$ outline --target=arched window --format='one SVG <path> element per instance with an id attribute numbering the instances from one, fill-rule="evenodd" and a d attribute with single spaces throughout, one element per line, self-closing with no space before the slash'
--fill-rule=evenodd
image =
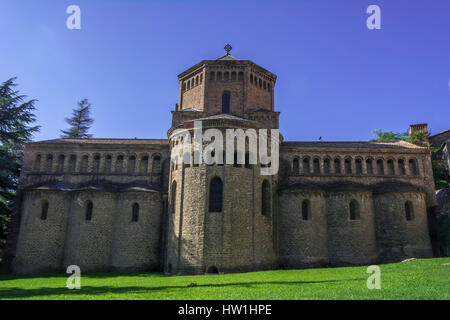
<path id="1" fill-rule="evenodd" d="M 195 82 L 196 87 L 199 83 L 199 76 L 196 76 L 195 81 Z"/>
<path id="2" fill-rule="evenodd" d="M 266 83 L 267 82 L 263 81 L 263 88 L 266 89 Z"/>
<path id="3" fill-rule="evenodd" d="M 380 175 L 384 175 L 384 164 L 382 159 L 378 159 L 376 163 L 377 163 L 377 174 Z"/>
<path id="4" fill-rule="evenodd" d="M 223 185 L 222 180 L 218 177 L 216 177 L 211 180 L 210 184 L 209 205 L 209 212 L 222 212 L 223 208 Z"/>
<path id="5" fill-rule="evenodd" d="M 345 174 L 352 174 L 351 158 L 346 158 L 344 162 L 345 166 Z"/>
<path id="6" fill-rule="evenodd" d="M 407 201 L 406 203 L 405 201 L 405 216 L 407 221 L 411 221 L 415 218 L 414 217 L 413 205 L 411 201 Z"/>
<path id="7" fill-rule="evenodd" d="M 302 203 L 302 219 L 305 220 L 310 220 L 311 218 L 310 202 L 307 200 L 303 200 Z"/>
<path id="8" fill-rule="evenodd" d="M 82 158 L 81 162 L 81 166 L 80 170 L 83 174 L 84 173 L 88 172 L 88 155 L 84 155 Z"/>
<path id="9" fill-rule="evenodd" d="M 367 174 L 372 175 L 373 173 L 373 164 L 372 159 L 366 159 L 366 168 Z"/>
<path id="10" fill-rule="evenodd" d="M 41 215 L 40 219 L 42 220 L 46 220 L 47 218 L 48 211 L 49 205 L 48 200 L 47 202 L 46 200 L 42 202 L 41 209 Z"/>
<path id="11" fill-rule="evenodd" d="M 116 173 L 121 173 L 123 169 L 123 163 L 124 159 L 123 155 L 120 155 L 117 157 L 115 169 Z"/>
<path id="12" fill-rule="evenodd" d="M 250 83 L 254 84 L 253 83 L 253 76 L 254 75 L 250 74 Z"/>
<path id="13" fill-rule="evenodd" d="M 217 72 L 216 76 L 216 80 L 222 80 L 222 72 L 218 71 L 220 72 Z"/>
<path id="14" fill-rule="evenodd" d="M 359 206 L 358 202 L 356 200 L 352 200 L 351 202 L 350 200 L 349 206 L 350 216 L 350 220 L 358 220 L 360 219 Z"/>
<path id="15" fill-rule="evenodd" d="M 237 77 L 236 72 L 232 72 L 231 75 L 231 80 L 236 80 L 236 75 Z"/>
<path id="16" fill-rule="evenodd" d="M 417 163 L 415 159 L 410 159 L 409 162 L 409 170 L 411 175 L 418 175 L 418 170 Z"/>
<path id="17" fill-rule="evenodd" d="M 170 211 L 173 215 L 174 214 L 176 209 L 176 193 L 177 185 L 176 181 L 173 181 L 171 189 L 171 194 Z"/>
<path id="18" fill-rule="evenodd" d="M 39 153 L 36 157 L 34 164 L 34 171 L 38 171 L 38 173 L 41 169 L 41 156 Z"/>
<path id="19" fill-rule="evenodd" d="M 398 168 L 400 175 L 405 175 L 406 173 L 405 163 L 403 159 L 399 159 L 398 162 Z"/>
<path id="20" fill-rule="evenodd" d="M 204 73 L 200 74 L 200 81 L 199 81 L 201 85 L 203 81 L 203 74 Z"/>
<path id="21" fill-rule="evenodd" d="M 238 73 L 238 80 L 243 80 L 244 76 L 244 74 L 242 71 Z"/>
<path id="22" fill-rule="evenodd" d="M 48 156 L 47 154 L 46 163 L 46 171 L 48 172 L 52 172 L 53 160 L 53 155 L 49 154 Z"/>
<path id="23" fill-rule="evenodd" d="M 100 155 L 95 155 L 93 159 L 93 171 L 96 173 L 100 172 Z"/>
<path id="24" fill-rule="evenodd" d="M 91 201 L 87 201 L 86 203 L 86 207 L 85 218 L 88 222 L 89 221 L 92 219 L 93 207 L 93 203 Z"/>
<path id="25" fill-rule="evenodd" d="M 161 156 L 157 155 L 156 154 L 153 158 L 152 169 L 153 173 L 160 173 L 161 165 Z"/>
<path id="26" fill-rule="evenodd" d="M 388 174 L 391 175 L 395 175 L 395 172 L 394 163 L 392 159 L 389 159 L 387 162 L 388 170 Z"/>
<path id="27" fill-rule="evenodd" d="M 105 172 L 107 173 L 111 173 L 112 167 L 112 157 L 111 155 L 107 155 L 105 159 Z"/>
<path id="28" fill-rule="evenodd" d="M 140 173 L 144 173 L 143 174 L 147 173 L 148 169 L 148 163 L 149 157 L 147 156 L 142 156 L 140 164 Z"/>
<path id="29" fill-rule="evenodd" d="M 298 175 L 299 173 L 299 159 L 297 158 L 296 157 L 293 161 L 293 173 L 294 175 Z"/>
<path id="30" fill-rule="evenodd" d="M 229 72 L 225 71 L 227 72 L 224 72 L 224 80 L 229 80 Z"/>
<path id="31" fill-rule="evenodd" d="M 70 156 L 69 163 L 69 172 L 74 172 L 76 171 L 76 167 L 77 157 L 75 154 L 73 154 Z"/>
<path id="32" fill-rule="evenodd" d="M 341 165 L 340 160 L 339 158 L 335 158 L 334 163 L 335 174 L 341 174 Z"/>
<path id="33" fill-rule="evenodd" d="M 262 79 L 259 78 L 258 80 L 259 82 L 259 87 L 262 88 Z"/>
<path id="34" fill-rule="evenodd" d="M 136 157 L 133 155 L 129 157 L 128 164 L 128 171 L 129 173 L 133 173 L 135 172 L 136 162 Z"/>
<path id="35" fill-rule="evenodd" d="M 209 79 L 211 80 L 215 80 L 215 75 L 214 71 L 211 71 L 210 74 Z"/>
<path id="36" fill-rule="evenodd" d="M 356 173 L 357 175 L 361 175 L 362 173 L 362 160 L 358 158 L 355 161 L 355 165 Z"/>
<path id="37" fill-rule="evenodd" d="M 137 222 L 139 218 L 139 205 L 138 203 L 134 203 L 132 207 L 132 222 Z"/>
<path id="38" fill-rule="evenodd" d="M 262 195 L 261 202 L 262 207 L 261 211 L 262 215 L 267 216 L 269 216 L 271 211 L 271 198 L 270 185 L 268 181 L 266 180 L 264 180 L 262 184 L 262 192 L 261 197 Z"/>
<path id="39" fill-rule="evenodd" d="M 313 168 L 314 174 L 320 174 L 320 162 L 319 158 L 315 158 L 313 161 Z"/>
<path id="40" fill-rule="evenodd" d="M 268 87 L 268 91 L 271 92 L 271 85 L 269 82 Z"/>
<path id="41" fill-rule="evenodd" d="M 63 172 L 64 170 L 65 155 L 62 154 L 58 156 L 57 171 L 59 172 Z"/>
<path id="42" fill-rule="evenodd" d="M 303 159 L 303 173 L 305 174 L 309 174 L 310 172 L 310 159 L 307 157 Z"/>
<path id="43" fill-rule="evenodd" d="M 325 158 L 324 161 L 324 173 L 326 174 L 330 174 L 331 172 L 330 158 Z"/>
<path id="44" fill-rule="evenodd" d="M 222 96 L 222 113 L 230 113 L 230 93 L 228 92 L 224 92 Z"/>

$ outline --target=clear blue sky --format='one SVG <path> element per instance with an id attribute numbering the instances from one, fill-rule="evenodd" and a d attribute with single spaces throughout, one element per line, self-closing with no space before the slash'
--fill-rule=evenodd
<path id="1" fill-rule="evenodd" d="M 233 46 L 232 55 L 242 59 L 251 60 L 278 75 L 275 91 L 275 108 L 281 112 L 280 129 L 286 140 L 316 140 L 320 135 L 326 140 L 367 140 L 372 138 L 372 129 L 404 132 L 411 123 L 427 122 L 433 134 L 450 128 L 450 1 L 360 0 L 347 1 L 329 0 L 266 1 L 262 0 L 185 1 L 41 0 L 1 0 L 0 5 L 0 82 L 17 75 L 20 92 L 37 99 L 37 115 L 41 130 L 34 138 L 40 140 L 60 137 L 59 129 L 66 128 L 65 119 L 79 100 L 87 96 L 92 104 L 95 122 L 91 130 L 95 137 L 165 138 L 171 119 L 170 113 L 178 99 L 178 74 L 203 59 L 214 59 L 224 54 L 223 46 L 228 42 Z M 81 7 L 82 18 L 81 30 L 67 30 L 66 25 L 66 8 L 73 3 Z M 366 9 L 371 3 L 381 7 L 381 30 L 368 30 L 366 26 Z"/>

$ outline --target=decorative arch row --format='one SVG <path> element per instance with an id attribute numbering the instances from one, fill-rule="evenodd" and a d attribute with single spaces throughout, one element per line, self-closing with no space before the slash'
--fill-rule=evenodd
<path id="1" fill-rule="evenodd" d="M 101 173 L 105 174 L 112 173 L 136 174 L 161 173 L 161 164 L 162 158 L 160 154 L 153 154 L 150 159 L 149 154 L 123 156 L 122 154 L 115 155 L 107 153 L 102 154 L 98 153 L 86 154 L 42 154 L 38 153 L 33 163 L 32 170 L 36 172 L 51 173 Z"/>
<path id="2" fill-rule="evenodd" d="M 355 158 L 351 157 L 346 157 L 342 159 L 339 157 L 325 157 L 324 159 L 317 157 L 303 156 L 305 157 L 295 157 L 292 161 L 291 173 L 294 175 L 306 174 L 322 174 L 326 175 L 331 174 L 362 175 L 404 175 L 419 176 L 419 168 L 417 159 L 413 158 L 406 160 L 402 158 L 398 159 L 389 159 L 386 161 L 381 158 L 368 158 L 364 159 L 359 157 Z"/>
<path id="3" fill-rule="evenodd" d="M 176 171 L 182 168 L 193 167 L 199 167 L 199 164 L 194 163 L 195 157 L 201 157 L 195 152 L 191 152 L 188 157 L 188 161 L 186 164 L 184 159 L 182 163 L 178 163 L 178 156 L 174 156 L 177 160 L 176 162 L 172 162 L 171 172 Z M 234 158 L 232 166 L 236 168 L 241 168 L 252 169 L 254 165 L 250 163 L 250 157 L 249 153 L 245 153 L 244 158 L 244 163 L 239 165 L 238 161 L 238 157 L 239 153 L 235 151 Z M 224 150 L 222 158 L 224 162 L 216 165 L 220 166 L 229 165 L 226 162 L 226 153 Z M 217 164 L 215 162 L 210 164 L 201 163 L 204 165 L 212 166 Z M 261 167 L 266 167 L 267 165 L 261 164 Z M 215 153 L 212 153 L 213 158 Z M 189 154 L 185 153 L 185 156 Z"/>
<path id="4" fill-rule="evenodd" d="M 255 86 L 267 91 L 270 92 L 272 91 L 272 87 L 271 82 L 264 80 L 261 78 L 256 76 L 251 73 L 249 77 L 250 83 L 251 84 L 255 85 Z"/>
<path id="5" fill-rule="evenodd" d="M 203 83 L 203 73 L 197 74 L 199 75 L 194 76 L 188 80 L 183 81 L 183 92 L 186 91 L 187 91 Z"/>
<path id="6" fill-rule="evenodd" d="M 94 205 L 93 201 L 89 200 L 88 200 L 84 202 L 83 209 L 84 220 L 89 221 L 93 220 L 94 210 Z M 139 220 L 139 215 L 140 207 L 139 203 L 135 202 L 131 205 L 129 213 L 130 215 L 130 221 L 133 222 L 138 222 Z M 49 214 L 49 210 L 50 204 L 48 200 L 43 200 L 41 203 L 40 219 L 43 220 L 47 220 Z"/>
<path id="7" fill-rule="evenodd" d="M 238 72 L 234 71 L 210 71 L 209 74 L 209 80 L 212 81 L 226 81 L 230 80 L 232 81 L 236 80 L 241 81 L 244 79 L 244 73 L 241 71 Z"/>

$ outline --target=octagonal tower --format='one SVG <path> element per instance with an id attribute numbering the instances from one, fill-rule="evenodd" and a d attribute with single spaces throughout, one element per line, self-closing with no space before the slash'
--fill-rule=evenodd
<path id="1" fill-rule="evenodd" d="M 173 111 L 172 128 L 188 120 L 223 113 L 230 114 L 247 119 L 261 122 L 269 128 L 278 128 L 278 120 L 279 112 L 274 112 L 274 89 L 277 76 L 260 66 L 248 60 L 240 60 L 232 56 L 227 51 L 227 54 L 215 60 L 204 60 L 178 75 L 179 85 L 179 100 L 175 111 Z"/>
<path id="2" fill-rule="evenodd" d="M 222 272 L 240 272 L 273 268 L 275 264 L 276 201 L 277 175 L 261 175 L 261 162 L 250 164 L 248 155 L 250 139 L 245 138 L 245 164 L 194 164 L 193 151 L 190 155 L 190 163 L 178 164 L 171 163 L 169 186 L 169 208 L 166 221 L 167 228 L 166 251 L 164 262 L 164 270 L 168 273 L 185 273 L 196 274 Z M 239 60 L 228 53 L 217 60 L 204 60 L 179 75 L 180 87 L 179 102 L 173 114 L 172 126 L 168 133 L 172 155 L 176 146 L 182 143 L 183 135 L 178 133 L 177 129 L 185 129 L 194 141 L 194 120 L 202 121 L 202 133 L 209 129 L 219 130 L 223 136 L 225 154 L 226 129 L 254 130 L 256 132 L 261 129 L 278 129 L 278 119 L 279 113 L 274 111 L 273 98 L 273 91 L 276 79 L 274 74 L 248 60 Z M 266 147 L 271 155 L 270 131 Z M 203 150 L 210 142 L 202 142 Z M 236 151 L 237 139 L 234 139 L 234 146 Z M 278 135 L 275 143 L 280 143 Z"/>

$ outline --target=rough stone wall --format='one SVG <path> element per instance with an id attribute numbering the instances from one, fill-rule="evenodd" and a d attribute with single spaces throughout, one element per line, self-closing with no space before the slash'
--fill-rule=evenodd
<path id="1" fill-rule="evenodd" d="M 313 248 L 325 253 L 326 260 L 332 265 L 341 265 L 371 263 L 378 261 L 384 262 L 402 259 L 408 257 L 429 257 L 431 253 L 430 240 L 428 231 L 426 210 L 434 205 L 435 200 L 429 151 L 423 148 L 395 146 L 388 145 L 378 147 L 374 145 L 354 146 L 336 143 L 328 145 L 317 143 L 311 146 L 306 142 L 299 146 L 282 145 L 280 160 L 283 166 L 280 183 L 282 187 L 279 193 L 280 222 L 279 240 L 280 264 L 290 267 L 313 266 L 312 258 L 305 254 L 310 247 L 306 244 L 302 245 L 309 234 L 304 228 L 304 223 L 314 222 L 314 218 L 323 212 L 311 201 L 313 220 L 309 221 L 302 221 L 297 218 L 301 208 L 300 197 L 311 190 L 325 196 L 326 235 L 321 234 L 320 239 L 327 242 L 327 250 L 320 250 L 320 241 L 316 238 Z M 408 196 L 413 203 L 416 216 L 413 221 L 406 221 L 404 204 Z M 349 202 L 355 199 L 359 205 L 360 220 L 349 220 Z M 417 166 L 417 174 L 409 164 L 409 160 L 414 160 Z M 382 163 L 384 170 L 379 172 L 377 166 L 378 159 Z M 339 159 L 339 171 L 335 170 L 334 159 Z M 369 171 L 368 159 L 372 161 L 373 171 Z M 330 171 L 326 169 L 326 159 L 329 159 Z M 401 160 L 404 165 L 404 172 L 401 166 Z M 416 192 L 404 190 L 417 190 Z"/>
<path id="2" fill-rule="evenodd" d="M 299 268 L 307 266 L 323 266 L 328 264 L 327 237 L 327 223 L 325 205 L 325 193 L 322 191 L 314 191 L 302 190 L 298 191 L 281 192 L 279 196 L 280 242 L 280 250 L 279 254 L 280 262 L 280 266 L 288 268 Z M 309 201 L 310 220 L 303 220 L 302 213 L 302 201 Z"/>
<path id="3" fill-rule="evenodd" d="M 60 271 L 64 252 L 64 244 L 67 221 L 70 203 L 70 196 L 66 193 L 55 191 L 32 191 L 24 194 L 22 205 L 21 220 L 20 231 L 17 244 L 17 254 L 12 266 L 13 271 L 17 273 L 37 273 L 53 271 Z M 46 220 L 41 220 L 42 203 L 47 200 L 49 204 Z"/>
<path id="4" fill-rule="evenodd" d="M 171 181 L 176 181 L 175 213 L 171 217 L 169 232 L 169 239 L 168 256 L 166 270 L 179 273 L 204 273 L 211 267 L 215 267 L 221 272 L 239 272 L 260 269 L 273 268 L 275 264 L 273 219 L 275 215 L 274 202 L 277 181 L 275 177 L 265 177 L 260 175 L 260 168 L 257 164 L 248 169 L 244 165 L 237 167 L 230 165 L 209 165 L 201 164 L 197 166 L 184 165 L 172 166 L 171 175 Z M 214 177 L 219 177 L 223 183 L 223 203 L 222 212 L 209 212 L 210 182 Z M 270 185 L 270 214 L 264 216 L 261 209 L 262 195 L 261 186 L 265 178 Z M 171 189 L 169 201 L 171 208 L 174 201 Z M 176 143 L 177 136 L 170 140 Z"/>
<path id="5" fill-rule="evenodd" d="M 327 192 L 326 199 L 327 233 L 329 262 L 333 265 L 369 264 L 377 261 L 375 233 L 373 209 L 372 198 L 370 192 Z M 349 205 L 351 200 L 356 200 L 359 206 L 360 219 L 351 221 Z"/>
<path id="6" fill-rule="evenodd" d="M 32 273 L 58 271 L 63 271 L 68 265 L 78 265 L 83 272 L 118 270 L 123 271 L 130 271 L 155 270 L 159 268 L 160 258 L 159 247 L 160 243 L 161 196 L 160 192 L 124 192 L 40 190 L 25 191 L 23 203 L 21 227 L 17 247 L 17 252 L 13 265 L 13 272 L 18 273 Z M 137 222 L 131 222 L 131 210 L 133 203 L 138 203 L 140 207 L 139 218 Z M 41 220 L 42 203 L 47 200 L 49 205 L 46 220 Z M 86 220 L 86 210 L 88 201 L 92 201 L 93 207 L 91 220 Z"/>
<path id="7" fill-rule="evenodd" d="M 384 262 L 395 261 L 413 257 L 431 257 L 431 247 L 428 229 L 427 217 L 426 198 L 424 193 L 418 192 L 396 192 L 394 193 L 382 193 L 374 195 L 374 205 L 376 225 L 377 242 L 380 260 Z M 413 210 L 414 218 L 410 221 L 406 220 L 405 205 L 406 201 L 410 201 L 413 205 Z"/>
<path id="8" fill-rule="evenodd" d="M 65 270 L 68 265 L 73 264 L 79 265 L 83 272 L 113 270 L 156 270 L 161 262 L 160 252 L 161 234 L 162 196 L 166 189 L 169 171 L 164 167 L 167 163 L 169 146 L 165 141 L 151 140 L 95 139 L 91 140 L 75 139 L 57 139 L 49 142 L 31 143 L 26 145 L 23 170 L 19 186 L 23 197 L 21 210 L 18 214 L 21 222 L 17 243 L 13 252 L 12 271 L 18 273 L 33 273 Z M 140 219 L 136 222 L 131 223 L 131 204 L 137 202 L 140 206 Z M 42 201 L 48 201 L 49 207 L 46 220 L 41 220 Z M 92 220 L 86 221 L 86 211 L 87 201 L 91 201 L 93 205 Z M 71 155 L 77 156 L 71 164 Z"/>
<path id="9" fill-rule="evenodd" d="M 140 271 L 159 270 L 161 257 L 160 256 L 161 222 L 162 202 L 160 193 L 155 192 L 151 193 L 131 192 L 118 193 L 113 231 L 113 238 L 111 254 L 112 261 L 111 264 L 113 270 L 122 271 Z M 138 221 L 132 221 L 132 208 L 136 202 L 139 206 L 139 210 Z"/>
<path id="10" fill-rule="evenodd" d="M 80 267 L 82 272 L 106 271 L 110 270 L 110 262 L 111 246 L 113 238 L 113 228 L 116 200 L 117 194 L 110 192 L 96 192 L 84 191 L 74 193 L 71 203 L 70 212 L 67 227 L 67 233 L 65 241 L 64 256 L 63 266 L 76 265 Z M 86 211 L 88 201 L 93 202 L 92 220 L 86 220 Z"/>

